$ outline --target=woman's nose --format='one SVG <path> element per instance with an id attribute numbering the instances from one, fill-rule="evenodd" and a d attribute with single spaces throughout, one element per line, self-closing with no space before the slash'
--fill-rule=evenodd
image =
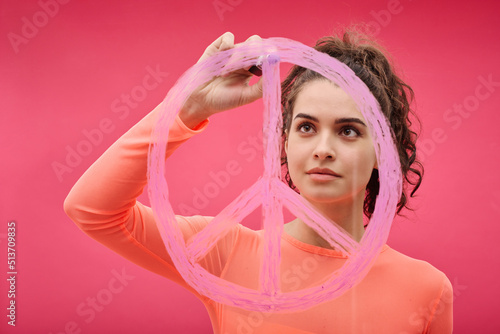
<path id="1" fill-rule="evenodd" d="M 318 141 L 314 149 L 313 153 L 315 158 L 323 160 L 326 159 L 331 159 L 331 160 L 335 159 L 335 151 L 332 144 L 332 140 L 333 139 L 328 136 L 323 136 L 319 138 L 318 137 Z"/>

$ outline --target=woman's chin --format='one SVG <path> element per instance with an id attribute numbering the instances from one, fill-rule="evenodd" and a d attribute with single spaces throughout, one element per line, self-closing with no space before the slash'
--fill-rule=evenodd
<path id="1" fill-rule="evenodd" d="M 327 194 L 323 193 L 305 194 L 301 192 L 301 196 L 303 197 L 311 203 L 314 204 L 316 203 L 321 204 L 334 204 L 340 202 L 342 202 L 349 197 L 345 196 L 343 197 L 336 194 Z"/>

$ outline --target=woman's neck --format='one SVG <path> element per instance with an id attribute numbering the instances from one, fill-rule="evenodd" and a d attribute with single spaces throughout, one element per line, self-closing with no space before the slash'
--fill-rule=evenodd
<path id="1" fill-rule="evenodd" d="M 310 202 L 315 209 L 324 216 L 333 221 L 347 232 L 355 241 L 359 242 L 364 234 L 363 208 L 364 195 L 362 199 L 353 198 L 348 200 L 325 203 L 315 202 Z M 325 248 L 332 248 L 327 241 L 320 237 L 317 232 L 300 219 L 297 218 L 284 226 L 286 233 L 298 240 L 305 243 Z"/>

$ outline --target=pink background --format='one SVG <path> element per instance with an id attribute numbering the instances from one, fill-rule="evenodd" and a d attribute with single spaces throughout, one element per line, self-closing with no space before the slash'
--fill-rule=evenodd
<path id="1" fill-rule="evenodd" d="M 264 37 L 286 37 L 311 45 L 316 39 L 350 23 L 366 22 L 396 60 L 417 96 L 416 107 L 424 123 L 421 154 L 425 157 L 426 173 L 422 187 L 413 203 L 417 210 L 395 220 L 388 244 L 401 252 L 429 262 L 446 273 L 454 286 L 455 333 L 499 333 L 500 292 L 497 235 L 500 231 L 500 177 L 498 171 L 500 147 L 500 124 L 499 5 L 494 2 L 385 0 L 379 1 L 259 1 L 241 0 L 191 1 L 107 1 L 3 0 L 0 4 L 0 98 L 2 147 L 0 210 L 0 310 L 0 333 L 167 333 L 211 332 L 209 319 L 200 301 L 173 283 L 128 262 L 86 236 L 71 222 L 62 210 L 64 198 L 78 178 L 115 140 L 159 103 L 181 74 L 196 61 L 208 44 L 225 31 L 233 31 L 239 43 L 254 33 Z M 175 153 L 168 166 L 170 174 L 183 176 L 169 180 L 174 197 L 171 202 L 178 213 L 214 215 L 232 198 L 255 181 L 261 172 L 260 145 L 253 145 L 261 123 L 261 105 L 256 103 L 238 110 L 213 117 L 210 127 Z M 7 325 L 7 223 L 13 220 L 17 222 L 16 328 Z M 202 202 L 193 202 L 196 197 L 230 161 L 239 167 L 227 185 L 221 186 L 218 193 Z M 105 131 L 65 173 L 56 174 L 54 164 L 66 165 L 67 150 L 84 149 L 88 134 L 106 123 Z M 107 302 L 95 312 L 87 303 L 97 295 Z M 160 72 L 144 89 L 144 80 L 152 71 Z M 121 98 L 132 94 L 129 107 Z M 127 278 L 119 282 L 114 278 L 124 272 Z M 149 203 L 144 194 L 140 200 Z"/>

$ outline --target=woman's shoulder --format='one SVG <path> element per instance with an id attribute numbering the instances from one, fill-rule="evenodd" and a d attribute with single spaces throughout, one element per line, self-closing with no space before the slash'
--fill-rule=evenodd
<path id="1" fill-rule="evenodd" d="M 403 280 L 413 286 L 413 287 L 418 286 L 432 290 L 440 290 L 451 289 L 451 283 L 445 274 L 430 263 L 426 261 L 414 258 L 404 254 L 386 245 L 374 267 L 375 270 L 383 272 L 399 280 Z"/>
<path id="2" fill-rule="evenodd" d="M 414 258 L 394 249 L 387 245 L 385 245 L 382 253 L 381 259 L 384 264 L 396 264 L 404 268 L 409 269 L 414 269 L 428 271 L 436 274 L 441 272 L 427 261 Z"/>
<path id="3" fill-rule="evenodd" d="M 386 250 L 384 250 L 373 268 L 379 273 L 377 281 L 379 287 L 386 287 L 386 289 L 381 288 L 380 290 L 383 294 L 387 294 L 391 293 L 395 296 L 405 296 L 406 299 L 400 300 L 400 305 L 407 305 L 410 312 L 409 321 L 414 325 L 420 324 L 431 332 L 447 333 L 451 333 L 453 314 L 453 288 L 451 282 L 445 274 L 430 263 L 426 261 L 413 258 L 387 246 Z"/>

